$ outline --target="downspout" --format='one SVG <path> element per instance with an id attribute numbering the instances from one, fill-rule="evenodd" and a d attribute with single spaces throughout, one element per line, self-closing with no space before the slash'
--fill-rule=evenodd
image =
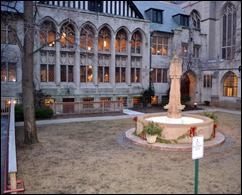
<path id="1" fill-rule="evenodd" d="M 154 32 L 152 31 L 150 35 L 150 60 L 149 75 L 149 88 L 151 88 L 151 78 L 152 64 L 152 49 L 153 35 Z"/>

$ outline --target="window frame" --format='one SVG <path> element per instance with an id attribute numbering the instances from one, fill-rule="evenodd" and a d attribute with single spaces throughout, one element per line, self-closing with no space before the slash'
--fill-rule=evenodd
<path id="1" fill-rule="evenodd" d="M 152 45 L 152 55 L 157 55 L 168 56 L 169 44 L 169 37 L 166 35 L 159 34 L 155 34 L 154 36 L 153 34 Z"/>
<path id="2" fill-rule="evenodd" d="M 236 33 L 237 23 L 236 25 L 237 19 L 237 14 L 235 6 L 230 2 L 228 2 L 224 7 L 221 15 L 221 19 L 222 23 L 221 28 L 222 35 L 221 36 L 221 53 L 222 59 L 231 60 L 233 59 L 235 55 L 236 39 Z M 231 16 L 231 18 L 228 17 Z M 230 19 L 231 21 L 228 20 Z"/>
<path id="3" fill-rule="evenodd" d="M 7 82 L 12 83 L 17 82 L 17 64 L 15 63 L 5 62 L 1 62 L 1 82 Z M 13 70 L 13 79 L 10 80 L 10 77 L 12 74 L 10 74 L 10 67 L 13 67 L 14 71 Z M 3 78 L 4 76 L 4 80 Z"/>
<path id="4" fill-rule="evenodd" d="M 236 74 L 232 72 L 228 72 L 225 79 L 224 78 L 223 87 L 223 96 L 230 97 L 237 97 L 238 95 L 238 78 Z M 231 95 L 228 94 L 231 93 Z M 229 83 L 226 83 L 227 82 Z"/>

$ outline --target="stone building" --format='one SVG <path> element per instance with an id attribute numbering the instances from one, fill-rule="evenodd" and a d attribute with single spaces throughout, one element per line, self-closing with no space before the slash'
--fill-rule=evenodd
<path id="1" fill-rule="evenodd" d="M 223 45 L 222 38 L 236 35 L 236 43 L 240 43 L 240 9 L 236 8 L 242 4 L 239 2 L 185 2 L 178 5 L 167 2 L 151 1 L 37 1 L 36 8 L 37 13 L 35 19 L 35 54 L 34 75 L 36 87 L 51 95 L 50 101 L 61 102 L 69 102 L 122 100 L 125 107 L 130 108 L 139 103 L 141 92 L 152 85 L 156 93 L 152 100 L 152 104 L 159 104 L 166 98 L 169 87 L 169 69 L 170 61 L 173 52 L 177 52 L 183 60 L 181 87 L 182 96 L 190 96 L 190 104 L 209 102 L 214 105 L 220 106 L 224 105 L 236 108 L 240 107 L 241 90 L 239 69 L 240 63 L 240 54 L 233 58 L 229 48 L 234 49 L 235 45 L 233 41 L 233 46 Z M 21 17 L 23 2 L 19 1 L 16 5 L 19 12 L 8 7 L 1 6 L 2 16 L 11 17 L 7 13 L 14 13 L 15 17 L 4 23 L 1 16 L 1 24 L 2 28 L 1 35 L 1 97 L 6 99 L 13 97 L 18 101 L 21 90 L 22 71 L 21 66 L 21 52 L 14 37 L 15 31 L 23 44 L 23 22 Z M 232 21 L 237 21 L 236 25 L 227 27 L 230 23 L 229 12 L 237 12 Z M 222 34 L 223 25 L 222 21 L 226 21 L 226 35 Z M 15 2 L 6 2 L 7 6 Z"/>
<path id="2" fill-rule="evenodd" d="M 206 50 L 203 55 L 205 57 L 205 61 L 199 66 L 200 73 L 198 77 L 200 80 L 200 86 L 198 90 L 201 95 L 200 101 L 202 102 L 206 101 L 211 103 L 211 105 L 223 107 L 227 107 L 241 109 L 241 71 L 240 73 L 241 65 L 241 1 L 187 1 L 180 5 L 190 17 L 194 27 L 200 30 L 201 33 L 205 34 L 207 38 L 205 43 L 206 47 Z"/>

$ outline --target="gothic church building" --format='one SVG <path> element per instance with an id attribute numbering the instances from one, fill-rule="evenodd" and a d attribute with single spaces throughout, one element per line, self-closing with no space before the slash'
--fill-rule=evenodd
<path id="1" fill-rule="evenodd" d="M 109 101 L 122 100 L 124 107 L 130 108 L 140 104 L 141 93 L 150 86 L 154 87 L 155 95 L 152 99 L 152 104 L 160 104 L 166 98 L 169 87 L 169 65 L 173 52 L 177 52 L 183 61 L 181 84 L 181 95 L 190 97 L 190 104 L 207 102 L 211 105 L 241 109 L 241 78 L 240 74 L 241 54 L 241 2 L 235 1 L 185 1 L 179 5 L 166 1 L 36 1 L 34 53 L 34 78 L 35 86 L 51 96 L 47 102 L 70 102 Z M 23 11 L 23 2 L 18 0 L 16 8 L 18 12 L 7 7 L 1 6 L 1 24 L 1 94 L 2 104 L 7 103 L 12 96 L 20 103 L 19 94 L 22 90 L 22 57 L 14 33 L 18 35 L 20 42 L 24 40 L 22 15 Z M 6 1 L 6 6 L 13 2 Z"/>

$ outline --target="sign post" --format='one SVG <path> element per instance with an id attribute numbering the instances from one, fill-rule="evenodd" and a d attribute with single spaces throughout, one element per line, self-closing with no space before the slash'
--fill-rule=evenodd
<path id="1" fill-rule="evenodd" d="M 192 159 L 195 160 L 195 180 L 194 193 L 197 194 L 198 194 L 198 181 L 199 165 L 199 158 L 202 158 L 203 157 L 204 145 L 204 137 L 202 136 L 195 136 L 194 138 L 193 136 L 192 145 Z"/>

